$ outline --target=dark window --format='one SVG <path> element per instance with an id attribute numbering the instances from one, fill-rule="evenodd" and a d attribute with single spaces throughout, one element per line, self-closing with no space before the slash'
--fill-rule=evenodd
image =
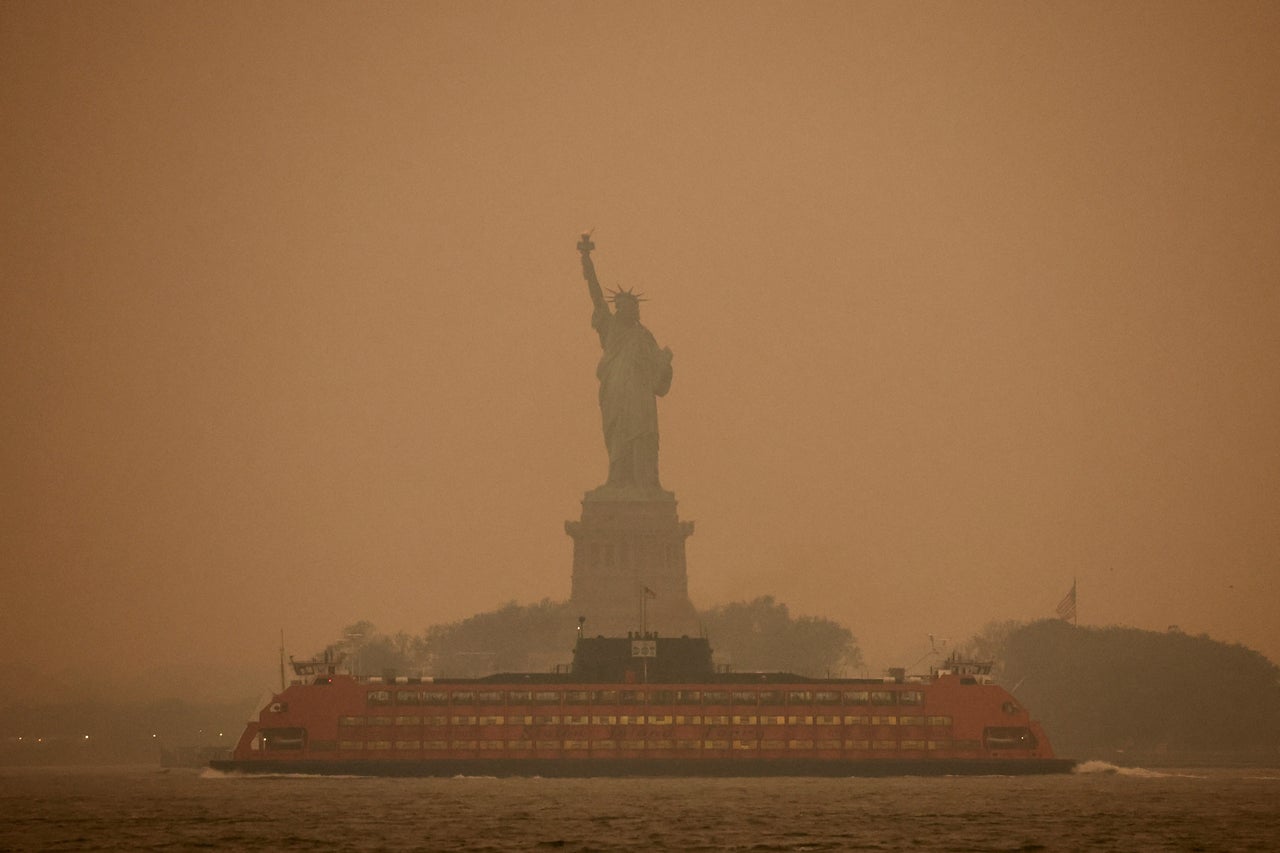
<path id="1" fill-rule="evenodd" d="M 390 691 L 386 690 L 372 691 L 367 694 L 367 701 L 370 706 L 388 706 L 392 704 L 392 695 Z"/>
<path id="2" fill-rule="evenodd" d="M 427 691 L 420 693 L 421 703 L 425 705 L 444 705 L 448 704 L 448 693 L 441 691 Z"/>
<path id="3" fill-rule="evenodd" d="M 895 695 L 893 691 L 871 691 L 871 704 L 876 705 L 889 706 L 895 704 Z"/>
<path id="4" fill-rule="evenodd" d="M 1034 749 L 1037 745 L 1036 739 L 1030 730 L 1025 727 L 987 727 L 984 731 L 984 746 L 989 749 Z"/>
<path id="5" fill-rule="evenodd" d="M 306 730 L 299 727 L 266 728 L 262 732 L 262 742 L 264 750 L 273 751 L 300 750 L 304 747 L 306 739 Z"/>

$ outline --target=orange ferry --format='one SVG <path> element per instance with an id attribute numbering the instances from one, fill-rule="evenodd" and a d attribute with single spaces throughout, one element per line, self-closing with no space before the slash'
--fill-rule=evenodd
<path id="1" fill-rule="evenodd" d="M 568 672 L 498 674 L 479 678 L 358 677 L 342 673 L 332 660 L 294 663 L 299 679 L 276 695 L 247 726 L 230 759 L 211 761 L 214 769 L 243 772 L 424 776 L 847 776 L 1068 773 L 1075 761 L 1055 758 L 1045 731 L 1012 695 L 989 680 L 989 666 L 952 659 L 926 676 L 908 677 L 900 669 L 884 679 L 809 678 L 792 674 L 715 671 L 708 639 L 637 633 L 624 637 L 579 637 Z"/>

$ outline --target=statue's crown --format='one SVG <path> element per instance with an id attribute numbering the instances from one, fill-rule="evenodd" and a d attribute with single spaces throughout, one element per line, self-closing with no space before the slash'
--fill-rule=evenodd
<path id="1" fill-rule="evenodd" d="M 616 290 L 610 290 L 609 298 L 615 305 L 620 301 L 630 301 L 636 303 L 648 301 L 641 293 L 637 293 L 629 289 L 620 288 Z"/>

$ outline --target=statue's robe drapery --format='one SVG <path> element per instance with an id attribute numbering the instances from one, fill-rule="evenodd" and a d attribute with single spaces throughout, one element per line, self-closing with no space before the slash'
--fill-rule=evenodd
<path id="1" fill-rule="evenodd" d="M 672 373 L 670 360 L 659 348 L 653 335 L 641 323 L 628 324 L 620 323 L 606 305 L 599 305 L 593 314 L 592 324 L 598 333 L 603 351 L 597 370 L 604 437 L 610 460 L 608 485 L 620 487 L 660 488 L 658 473 L 658 426 L 656 396 L 664 396 L 670 388 Z"/>

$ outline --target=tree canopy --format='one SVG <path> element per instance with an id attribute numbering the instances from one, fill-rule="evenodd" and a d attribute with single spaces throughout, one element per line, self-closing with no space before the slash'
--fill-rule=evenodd
<path id="1" fill-rule="evenodd" d="M 1078 628 L 1057 619 L 1024 624 L 993 623 L 974 642 L 974 647 L 991 651 L 999 681 L 1014 690 L 1045 726 L 1059 755 L 1116 760 L 1207 762 L 1264 759 L 1274 761 L 1280 750 L 1280 668 L 1254 650 L 1176 631 L 1162 633 L 1122 627 Z"/>
<path id="2" fill-rule="evenodd" d="M 345 628 L 343 646 L 353 667 L 363 674 L 380 674 L 393 670 L 400 674 L 431 674 L 439 676 L 472 677 L 498 672 L 542 671 L 571 662 L 578 618 L 568 602 L 545 600 L 528 606 L 511 602 L 495 610 L 476 614 L 456 622 L 431 626 L 419 637 L 401 632 L 393 636 L 381 634 L 366 620 Z M 786 605 L 766 596 L 751 601 L 720 605 L 698 614 L 718 661 L 743 671 L 785 671 L 814 676 L 845 674 L 861 665 L 861 656 L 850 629 L 821 617 L 792 617 Z"/>
<path id="3" fill-rule="evenodd" d="M 829 619 L 808 616 L 792 617 L 786 604 L 775 601 L 772 596 L 763 596 L 748 602 L 737 602 L 714 607 L 699 614 L 718 660 L 730 664 L 735 670 L 756 671 L 783 671 L 812 676 L 839 676 L 861 667 L 861 654 L 849 629 Z"/>

